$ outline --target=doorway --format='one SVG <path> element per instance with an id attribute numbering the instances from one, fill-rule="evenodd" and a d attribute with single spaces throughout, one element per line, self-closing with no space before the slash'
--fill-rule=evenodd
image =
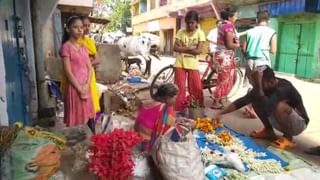
<path id="1" fill-rule="evenodd" d="M 0 30 L 1 35 L 0 38 L 0 43 L 2 43 L 4 60 L 5 70 L 6 91 L 7 103 L 7 111 L 10 125 L 18 121 L 28 124 L 28 119 L 26 101 L 26 96 L 24 93 L 24 85 L 26 82 L 23 76 L 23 68 L 25 68 L 25 61 L 23 53 L 24 51 L 23 45 L 24 41 L 19 40 L 24 34 L 19 33 L 18 29 L 24 27 L 19 25 L 20 19 L 16 14 L 15 9 L 16 1 L 9 0 L 0 1 L 0 23 L 1 21 Z"/>
<path id="2" fill-rule="evenodd" d="M 292 23 L 288 24 L 284 23 L 280 25 L 280 36 L 278 42 L 278 54 L 276 64 L 276 70 L 293 74 L 295 74 L 299 77 L 308 78 L 313 78 L 312 64 L 314 60 L 314 51 L 316 28 L 315 23 Z"/>
<path id="3" fill-rule="evenodd" d="M 164 30 L 164 54 L 169 55 L 173 55 L 173 44 L 174 30 L 172 29 L 167 29 L 169 30 Z"/>

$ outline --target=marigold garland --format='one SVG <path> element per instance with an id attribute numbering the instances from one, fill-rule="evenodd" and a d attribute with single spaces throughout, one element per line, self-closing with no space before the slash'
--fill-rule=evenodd
<path id="1" fill-rule="evenodd" d="M 196 124 L 196 128 L 201 130 L 202 131 L 206 133 L 211 133 L 218 128 L 224 127 L 223 126 L 223 124 L 221 123 L 212 124 L 212 120 L 213 121 L 211 118 L 205 117 L 207 118 L 198 118 L 195 123 Z"/>
<path id="2" fill-rule="evenodd" d="M 218 136 L 222 141 L 225 146 L 229 145 L 230 144 L 233 137 L 232 136 L 229 131 L 221 131 L 218 135 Z"/>
<path id="3" fill-rule="evenodd" d="M 90 158 L 89 170 L 94 173 L 102 180 L 125 180 L 129 177 L 133 175 L 133 170 L 134 164 L 131 158 L 132 154 L 131 148 L 139 143 L 143 140 L 135 131 L 125 131 L 122 129 L 115 129 L 112 133 L 108 134 L 99 134 L 91 137 L 92 144 L 90 148 L 91 153 Z"/>

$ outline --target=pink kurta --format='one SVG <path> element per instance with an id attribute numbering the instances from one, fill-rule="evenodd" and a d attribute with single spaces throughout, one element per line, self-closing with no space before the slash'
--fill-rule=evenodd
<path id="1" fill-rule="evenodd" d="M 78 92 L 72 84 L 67 80 L 65 88 L 65 96 L 64 100 L 65 106 L 64 117 L 64 121 L 69 128 L 74 126 L 86 124 L 89 119 L 94 117 L 94 112 L 92 98 L 90 94 L 90 87 L 87 95 L 87 99 L 84 100 L 80 98 L 80 96 Z M 68 57 L 70 62 L 71 67 L 71 71 L 73 75 L 79 83 L 80 85 L 84 85 L 87 81 L 88 75 L 87 63 L 90 59 L 86 48 L 82 45 L 79 51 L 69 42 L 65 42 L 61 48 L 60 53 L 61 57 Z"/>

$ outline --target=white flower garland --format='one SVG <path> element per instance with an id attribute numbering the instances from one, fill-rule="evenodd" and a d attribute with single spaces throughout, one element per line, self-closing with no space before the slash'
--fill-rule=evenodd
<path id="1" fill-rule="evenodd" d="M 254 150 L 246 148 L 243 143 L 239 138 L 232 136 L 232 139 L 229 146 L 224 146 L 224 150 L 231 151 L 237 153 L 242 161 L 242 162 L 247 163 L 247 167 L 258 174 L 271 173 L 279 173 L 283 171 L 280 162 L 277 161 L 272 159 L 264 160 L 256 159 L 260 157 L 265 157 L 266 155 L 265 153 L 255 152 Z M 222 153 L 216 150 L 212 150 L 207 147 L 206 147 L 202 149 L 201 148 L 202 157 L 205 163 L 212 163 L 214 164 L 219 161 L 223 160 L 223 156 Z M 220 145 L 223 146 L 223 140 L 219 138 L 216 134 L 212 133 L 213 134 L 206 134 L 205 136 L 207 141 L 215 143 Z"/>

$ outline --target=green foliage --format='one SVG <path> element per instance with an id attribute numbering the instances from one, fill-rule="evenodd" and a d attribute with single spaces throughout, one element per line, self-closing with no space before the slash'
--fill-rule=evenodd
<path id="1" fill-rule="evenodd" d="M 131 27 L 131 1 L 129 0 L 104 0 L 104 2 L 110 12 L 110 17 L 109 15 L 110 23 L 107 25 L 106 30 L 109 32 L 120 30 L 124 32 L 126 31 L 126 27 Z"/>

